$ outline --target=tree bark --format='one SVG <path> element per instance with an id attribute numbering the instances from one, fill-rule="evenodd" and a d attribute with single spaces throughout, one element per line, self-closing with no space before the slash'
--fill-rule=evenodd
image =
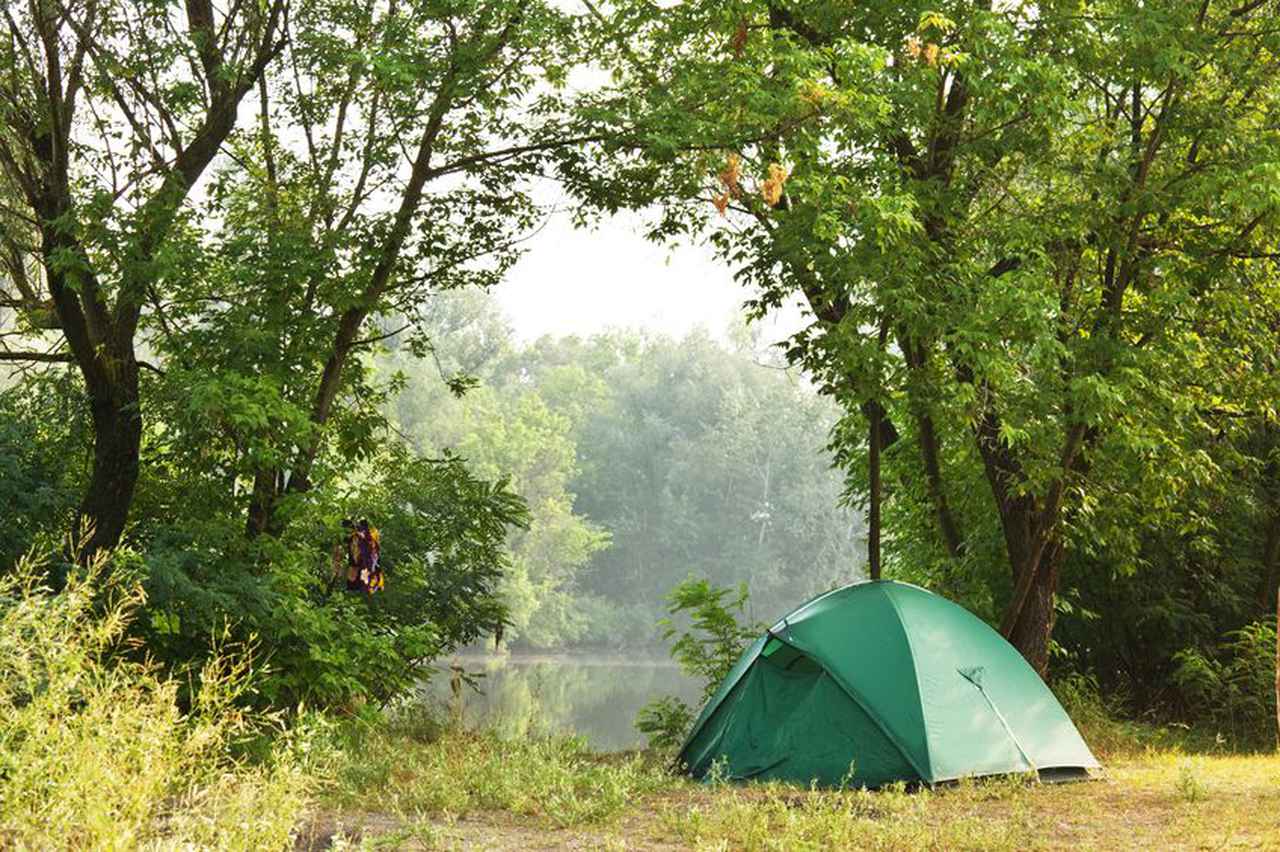
<path id="1" fill-rule="evenodd" d="M 1259 579 L 1258 594 L 1258 607 L 1260 612 L 1267 610 L 1280 592 L 1280 494 L 1278 494 L 1280 481 L 1276 465 L 1267 464 L 1263 486 L 1263 495 L 1268 505 L 1268 512 L 1262 557 L 1262 575 Z"/>
<path id="2" fill-rule="evenodd" d="M 1012 625 L 1006 632 L 1006 638 L 1018 650 L 1042 678 L 1046 675 L 1049 658 L 1049 643 L 1056 616 L 1054 600 L 1065 551 L 1060 541 L 1054 541 L 1045 547 L 1039 559 L 1016 567 L 1015 585 L 1030 571 L 1030 584 L 1024 601 Z"/>
<path id="3" fill-rule="evenodd" d="M 881 578 L 880 530 L 881 526 L 881 481 L 880 456 L 882 433 L 881 426 L 882 408 L 877 402 L 870 407 L 872 413 L 869 419 L 869 447 L 868 466 L 869 470 L 868 557 L 870 580 L 877 580 Z"/>
<path id="4" fill-rule="evenodd" d="M 91 477 L 79 510 L 79 528 L 88 538 L 78 543 L 82 558 L 88 559 L 98 552 L 115 546 L 123 535 L 139 474 L 142 419 L 139 405 L 138 366 L 130 346 L 120 357 L 112 359 L 110 376 L 101 376 L 98 371 L 84 373 L 89 393 L 94 431 L 94 457 Z"/>
<path id="5" fill-rule="evenodd" d="M 275 534 L 279 532 L 276 508 L 280 491 L 280 472 L 274 469 L 263 469 L 255 472 L 253 487 L 247 514 L 246 529 L 247 537 L 252 538 L 264 533 Z"/>

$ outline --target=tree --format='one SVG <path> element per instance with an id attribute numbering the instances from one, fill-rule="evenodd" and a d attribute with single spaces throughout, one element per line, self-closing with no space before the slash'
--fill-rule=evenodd
<path id="1" fill-rule="evenodd" d="M 1273 173 L 1278 141 L 1262 119 L 1278 97 L 1273 3 L 1138 2 L 1003 4 L 990 9 L 959 3 L 847 3 L 762 1 L 654 10 L 647 4 L 624 4 L 612 20 L 614 32 L 645 34 L 618 47 L 611 62 L 621 83 L 592 106 L 588 119 L 628 126 L 644 145 L 610 148 L 612 169 L 567 159 L 564 173 L 582 196 L 605 208 L 664 202 L 655 237 L 703 233 L 759 292 L 757 314 L 799 294 L 815 321 L 795 338 L 790 352 L 847 411 L 878 422 L 893 485 L 888 500 L 929 530 L 927 555 L 899 535 L 889 556 L 948 578 L 977 578 L 999 602 L 999 627 L 1037 669 L 1045 670 L 1061 576 L 1069 551 L 1085 548 L 1108 514 L 1101 497 L 1140 484 L 1147 519 L 1167 511 L 1171 494 L 1215 470 L 1213 460 L 1191 452 L 1196 442 L 1269 394 L 1260 356 L 1273 345 L 1275 212 Z M 847 421 L 836 435 L 842 463 L 851 468 L 869 433 Z M 1008 567 L 1002 576 L 987 573 L 993 551 Z"/>
<path id="2" fill-rule="evenodd" d="M 431 342 L 415 329 L 432 306 L 431 294 L 465 286 L 484 288 L 496 283 L 519 255 L 519 242 L 535 228 L 540 214 L 529 183 L 543 174 L 547 151 L 576 141 L 561 123 L 561 87 L 577 51 L 578 22 L 546 3 L 480 0 L 445 4 L 304 3 L 290 18 L 291 44 L 283 63 L 264 85 L 257 129 L 237 140 L 238 167 L 220 174 L 209 212 L 229 226 L 208 269 L 214 300 L 185 299 L 182 320 L 196 335 L 174 341 L 170 354 L 203 375 L 238 376 L 275 400 L 270 426 L 237 435 L 227 449 L 251 484 L 245 522 L 248 534 L 280 533 L 289 520 L 280 505 L 305 493 L 343 464 L 367 454 L 377 426 L 379 390 L 371 386 L 361 357 L 396 334 L 417 354 L 426 355 Z"/>
<path id="3" fill-rule="evenodd" d="M 577 603 L 579 576 L 595 554 L 608 546 L 609 532 L 576 513 L 570 485 L 578 466 L 568 418 L 551 410 L 537 389 L 504 386 L 478 388 L 462 399 L 436 407 L 430 420 L 403 425 L 431 447 L 446 447 L 464 457 L 479 475 L 490 477 L 504 474 L 511 477 L 511 487 L 529 503 L 529 527 L 511 531 L 506 542 L 511 554 L 511 567 L 501 587 L 510 610 L 512 630 L 505 634 L 508 641 L 521 640 L 537 648 L 562 647 L 580 639 L 588 626 Z"/>
<path id="4" fill-rule="evenodd" d="M 0 52 L 0 165 L 5 185 L 2 241 L 7 263 L 2 297 L 40 328 L 56 327 L 66 340 L 66 352 L 6 352 L 4 360 L 72 360 L 80 371 L 92 414 L 94 451 L 92 471 L 78 513 L 93 530 L 82 550 L 86 558 L 120 541 L 138 479 L 143 416 L 136 345 L 145 314 L 175 273 L 166 257 L 167 243 L 188 198 L 234 128 L 239 105 L 283 46 L 280 27 L 285 5 L 282 0 L 218 10 L 207 0 L 189 0 L 182 9 L 133 0 L 33 0 L 5 7 L 6 38 Z"/>

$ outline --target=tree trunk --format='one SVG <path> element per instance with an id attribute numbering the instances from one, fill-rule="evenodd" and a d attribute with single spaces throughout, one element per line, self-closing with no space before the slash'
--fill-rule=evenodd
<path id="1" fill-rule="evenodd" d="M 253 489 L 247 514 L 246 529 L 246 537 L 253 538 L 263 533 L 278 534 L 279 528 L 276 507 L 280 492 L 279 482 L 280 478 L 278 471 L 271 469 L 257 471 L 254 478 Z"/>
<path id="2" fill-rule="evenodd" d="M 87 541 L 79 542 L 79 557 L 86 561 L 101 551 L 115 547 L 122 537 L 138 478 L 142 427 L 142 419 L 139 405 L 138 366 L 130 348 L 120 357 L 112 359 L 110 368 L 104 370 L 106 377 L 84 373 L 89 392 L 94 434 L 94 459 L 90 481 L 79 510 L 79 528 L 90 532 Z"/>
<path id="3" fill-rule="evenodd" d="M 878 403 L 872 406 L 869 421 L 869 454 L 868 458 L 869 478 L 869 503 L 868 556 L 870 580 L 877 580 L 881 579 L 881 553 L 880 542 L 881 520 L 881 477 L 880 462 L 881 440 L 881 408 Z"/>
<path id="4" fill-rule="evenodd" d="M 1026 571 L 1033 571 L 1026 597 L 1016 618 L 1006 632 L 1006 638 L 1024 657 L 1042 678 L 1046 675 L 1048 663 L 1049 642 L 1056 615 L 1054 599 L 1065 551 L 1060 541 L 1053 541 L 1046 545 L 1039 559 L 1035 564 L 1028 561 L 1016 567 L 1015 589 Z"/>

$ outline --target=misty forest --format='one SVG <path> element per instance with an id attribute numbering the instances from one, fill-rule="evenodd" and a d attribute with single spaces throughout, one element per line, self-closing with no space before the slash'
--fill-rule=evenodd
<path id="1" fill-rule="evenodd" d="M 1278 0 L 727 0 L 0 0 L 0 848 L 690 848 L 777 849 L 1280 848 L 1280 32 Z M 684 326 L 597 322 L 566 285 L 572 278 L 608 298 L 641 295 Z M 517 286 L 574 333 L 537 333 L 498 296 Z M 706 261 L 623 270 L 625 244 Z M 733 315 L 705 318 L 697 294 L 716 285 L 737 292 Z M 600 242 L 589 257 L 555 236 L 569 227 Z"/>

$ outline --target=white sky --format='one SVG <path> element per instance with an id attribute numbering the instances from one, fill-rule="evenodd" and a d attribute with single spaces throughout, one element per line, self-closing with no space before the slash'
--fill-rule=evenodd
<path id="1" fill-rule="evenodd" d="M 743 315 L 742 303 L 752 295 L 733 281 L 731 268 L 716 259 L 708 246 L 667 247 L 645 240 L 641 216 L 623 213 L 605 220 L 589 231 L 573 228 L 568 213 L 556 212 L 545 228 L 526 243 L 527 253 L 493 292 L 520 340 L 529 341 L 544 335 L 589 335 L 613 327 L 641 328 L 680 337 L 700 326 L 722 341 L 729 326 Z M 801 327 L 803 320 L 799 306 L 789 306 L 759 325 L 763 344 L 781 340 Z"/>

